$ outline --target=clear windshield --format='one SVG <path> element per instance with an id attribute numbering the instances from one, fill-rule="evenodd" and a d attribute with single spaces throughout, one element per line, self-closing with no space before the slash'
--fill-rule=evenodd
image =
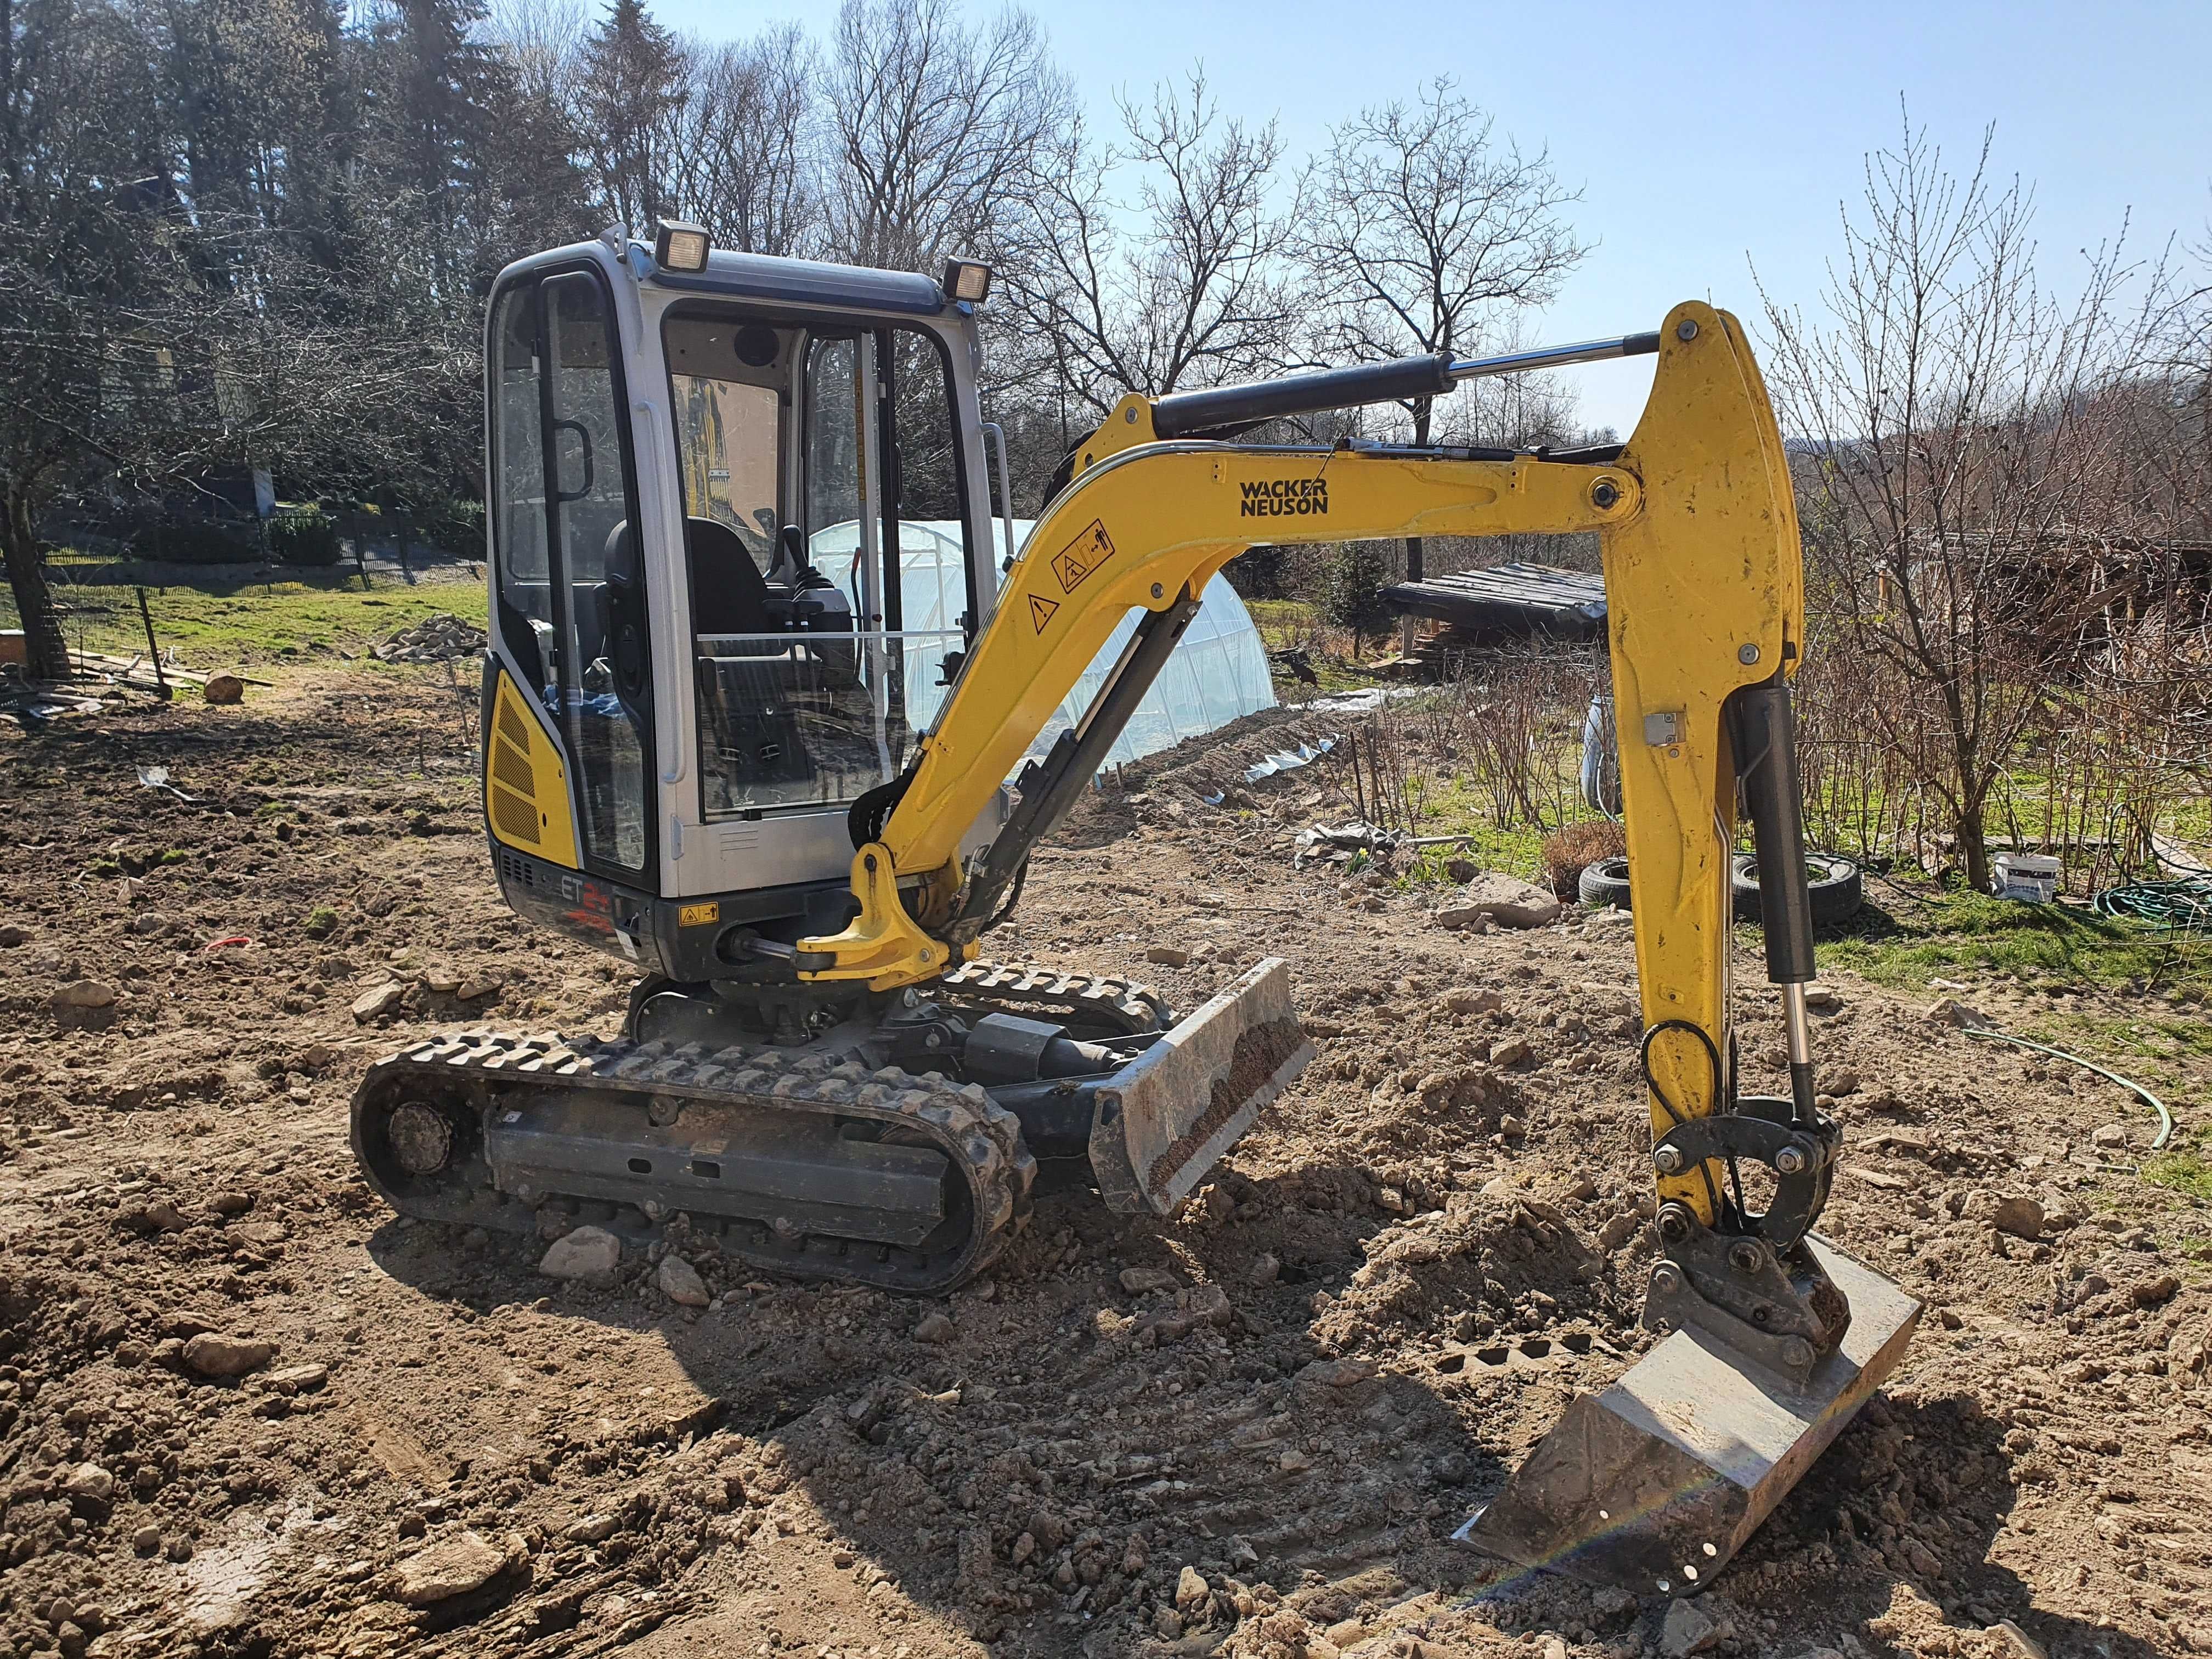
<path id="1" fill-rule="evenodd" d="M 674 316 L 666 326 L 693 616 L 703 815 L 711 819 L 773 810 L 844 804 L 902 771 L 943 695 L 942 661 L 961 645 L 967 567 L 957 496 L 959 439 L 945 358 L 933 338 L 910 330 L 829 330 L 720 313 Z M 949 567 L 955 586 L 911 613 L 905 568 L 917 552 Z M 900 501 L 912 498 L 933 514 L 951 498 L 953 509 L 923 548 L 908 550 Z"/>

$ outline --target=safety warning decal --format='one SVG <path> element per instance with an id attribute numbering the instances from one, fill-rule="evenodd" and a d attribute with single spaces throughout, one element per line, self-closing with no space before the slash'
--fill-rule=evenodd
<path id="1" fill-rule="evenodd" d="M 1029 600 L 1034 627 L 1040 635 L 1059 607 L 1058 603 L 1033 594 Z"/>
<path id="2" fill-rule="evenodd" d="M 1064 594 L 1071 595 L 1086 577 L 1112 556 L 1115 550 L 1103 528 L 1102 521 L 1094 520 L 1068 546 L 1053 558 L 1052 566 Z"/>

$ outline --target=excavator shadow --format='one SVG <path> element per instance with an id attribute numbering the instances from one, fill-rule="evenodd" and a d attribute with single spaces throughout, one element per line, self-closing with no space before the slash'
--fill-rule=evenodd
<path id="1" fill-rule="evenodd" d="M 1086 1194 L 1052 1195 L 987 1283 L 941 1303 L 789 1285 L 698 1317 L 634 1287 L 555 1290 L 550 1312 L 665 1344 L 666 1366 L 628 1350 L 627 1391 L 657 1401 L 646 1422 L 571 1420 L 555 1464 L 596 1477 L 566 1498 L 604 1509 L 610 1472 L 649 1490 L 656 1464 L 744 1467 L 747 1502 L 726 1516 L 690 1516 L 690 1536 L 709 1541 L 669 1578 L 722 1618 L 750 1574 L 882 1577 L 910 1604 L 986 1641 L 1014 1635 L 1022 1652 L 1076 1653 L 1102 1632 L 1156 1633 L 1186 1565 L 1224 1599 L 1189 1607 L 1186 1637 L 1226 1635 L 1237 1589 L 1297 1598 L 1302 1611 L 1394 1630 L 1394 1609 L 1565 1638 L 1659 1634 L 1664 1597 L 1635 1601 L 1492 1561 L 1445 1540 L 1457 1523 L 1512 1473 L 1498 1392 L 1480 1388 L 1489 1353 L 1544 1348 L 1515 1310 L 1548 1293 L 1544 1240 L 1507 1234 L 1479 1281 L 1468 1258 L 1415 1262 L 1394 1295 L 1400 1316 L 1426 1325 L 1431 1307 L 1475 1308 L 1490 1331 L 1465 1342 L 1443 1333 L 1405 1345 L 1428 1362 L 1376 1373 L 1341 1358 L 1363 1346 L 1355 1283 L 1384 1220 L 1355 1201 L 1364 1173 L 1319 1165 L 1268 1180 L 1224 1182 L 1237 1204 L 1205 1226 L 1122 1220 Z M 1928 1638 L 2014 1620 L 2052 1653 L 2153 1659 L 2148 1644 L 2039 1607 L 2037 1589 L 1990 1557 L 2018 1498 L 2004 1428 L 1970 1396 L 1903 1388 L 1874 1401 L 1758 1533 L 1699 1607 L 1763 1650 L 1895 1655 L 1927 1650 Z M 379 1266 L 426 1293 L 489 1316 L 552 1288 L 532 1271 L 538 1246 L 520 1240 L 471 1249 L 441 1227 L 385 1227 L 371 1243 Z M 542 1563 L 530 1595 L 559 1599 L 568 1580 L 607 1571 L 606 1554 L 667 1550 L 649 1505 L 630 1500 L 615 1540 Z M 690 1654 L 681 1618 L 638 1652 Z M 1597 1384 L 1566 1363 L 1538 1386 Z M 949 1340 L 916 1340 L 931 1314 L 951 1320 Z M 1599 1303 L 1618 1300 L 1619 1286 L 1589 1283 Z M 1202 1294 L 1225 1286 L 1228 1311 Z"/>

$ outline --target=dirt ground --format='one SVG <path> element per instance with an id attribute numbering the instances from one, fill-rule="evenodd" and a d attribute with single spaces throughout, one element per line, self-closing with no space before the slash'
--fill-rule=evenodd
<path id="1" fill-rule="evenodd" d="M 1022 911 L 992 954 L 1137 974 L 1187 1007 L 1263 953 L 1288 957 L 1321 1057 L 1174 1224 L 1121 1225 L 1085 1195 L 1049 1197 L 989 1278 L 942 1306 L 758 1279 L 695 1251 L 714 1306 L 676 1307 L 641 1256 L 611 1290 L 543 1278 L 538 1243 L 396 1222 L 356 1176 L 345 1141 L 349 1094 L 369 1059 L 409 1038 L 465 1026 L 612 1031 L 628 986 L 617 963 L 525 929 L 498 901 L 477 825 L 468 697 L 436 671 L 329 670 L 228 710 L 179 704 L 0 736 L 0 795 L 11 821 L 0 897 L 0 1652 L 135 1655 L 1807 1655 L 2142 1656 L 2212 1651 L 2212 1311 L 2202 1209 L 2119 1175 L 2148 1137 L 2128 1097 L 1925 1018 L 1923 1003 L 1844 980 L 1818 1040 L 1853 1148 L 1823 1230 L 1930 1304 L 1905 1367 L 1670 1637 L 1668 1603 L 1501 1570 L 1447 1540 L 1577 1390 L 1600 1387 L 1641 1351 L 1633 1322 L 1650 1261 L 1628 926 L 1619 920 L 1476 935 L 1439 928 L 1425 898 L 1290 867 L 1289 833 L 1326 808 L 1297 775 L 1241 786 L 1243 759 L 1327 721 L 1283 722 L 1141 767 L 1039 856 Z M 1739 975 L 1751 1083 L 1780 1086 L 1779 1030 L 1747 957 Z M 1998 1230 L 2021 1196 L 2043 1208 L 2034 1237 Z M 1196 947 L 1186 968 L 1146 962 L 1163 942 Z M 2002 1021 L 2014 1005 L 1983 986 L 1967 998 Z M 154 763 L 195 801 L 142 786 Z"/>

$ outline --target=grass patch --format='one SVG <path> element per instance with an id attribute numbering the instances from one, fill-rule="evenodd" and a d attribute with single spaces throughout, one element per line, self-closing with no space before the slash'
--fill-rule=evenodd
<path id="1" fill-rule="evenodd" d="M 2142 1167 L 2142 1179 L 2207 1202 L 2212 1202 L 2212 1125 L 2197 1129 L 2189 1146 L 2155 1155 L 2146 1160 Z"/>
<path id="2" fill-rule="evenodd" d="M 2203 935 L 2179 934 L 2063 905 L 2028 905 L 1960 890 L 1934 890 L 1892 900 L 1887 891 L 1870 889 L 1868 905 L 1849 925 L 1818 944 L 1819 959 L 1880 983 L 1921 989 L 1930 977 L 2013 975 L 2033 988 L 2050 992 L 2091 988 L 2143 992 L 2178 988 L 2201 995 L 2212 987 L 2212 940 Z"/>
<path id="3" fill-rule="evenodd" d="M 437 613 L 449 612 L 483 627 L 488 606 L 486 590 L 479 581 L 392 582 L 364 591 L 352 569 L 282 570 L 269 581 L 226 572 L 183 584 L 175 579 L 176 566 L 164 566 L 167 586 L 144 585 L 157 641 L 190 667 L 209 670 L 357 650 Z M 67 579 L 56 582 L 56 599 L 64 608 L 64 630 L 75 647 L 131 655 L 144 652 L 145 635 L 129 565 L 63 562 Z M 0 592 L 0 628 L 17 625 L 3 589 Z"/>

